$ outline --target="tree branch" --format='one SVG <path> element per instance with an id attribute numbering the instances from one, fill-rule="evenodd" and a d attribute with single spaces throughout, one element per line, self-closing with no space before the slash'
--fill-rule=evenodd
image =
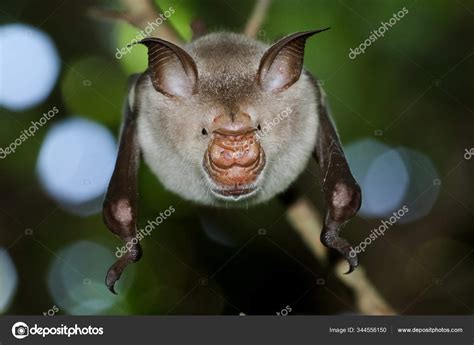
<path id="1" fill-rule="evenodd" d="M 269 9 L 272 0 L 256 0 L 255 4 L 249 19 L 246 24 L 244 31 L 244 34 L 252 38 L 256 38 L 258 32 L 261 28 Z"/>
<path id="2" fill-rule="evenodd" d="M 328 266 L 328 249 L 322 245 L 319 239 L 321 230 L 323 226 L 322 218 L 318 211 L 312 206 L 307 198 L 301 198 L 287 208 L 287 219 L 314 255 L 324 266 Z M 342 261 L 335 266 L 335 271 L 337 275 L 345 285 L 351 288 L 354 292 L 358 311 L 362 314 L 371 315 L 392 315 L 396 314 L 395 310 L 386 302 L 373 284 L 369 280 L 364 269 L 359 265 L 357 269 L 350 274 L 342 274 L 347 270 L 346 261 Z"/>
<path id="3" fill-rule="evenodd" d="M 97 18 L 103 19 L 124 21 L 140 30 L 143 30 L 153 22 L 160 18 L 160 11 L 152 0 L 119 0 L 125 9 L 123 12 L 93 8 L 90 11 L 90 15 Z M 183 42 L 176 30 L 168 23 L 164 22 L 151 32 L 151 36 L 164 39 L 178 45 L 182 45 Z"/>

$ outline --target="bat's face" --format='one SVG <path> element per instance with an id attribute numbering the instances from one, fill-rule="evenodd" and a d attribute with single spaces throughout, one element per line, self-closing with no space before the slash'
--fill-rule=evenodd
<path id="1" fill-rule="evenodd" d="M 225 205 L 256 203 L 267 200 L 288 187 L 306 166 L 314 146 L 317 128 L 317 117 L 314 90 L 306 76 L 301 76 L 302 58 L 296 62 L 291 59 L 302 45 L 291 45 L 287 42 L 276 49 L 236 34 L 214 34 L 202 38 L 187 46 L 185 51 L 173 46 L 165 47 L 161 41 L 151 41 L 146 43 L 149 49 L 150 74 L 143 76 L 134 91 L 134 95 L 140 108 L 138 121 L 139 139 L 145 160 L 164 186 L 185 198 L 204 204 Z M 160 61 L 159 65 L 154 65 L 154 61 Z"/>

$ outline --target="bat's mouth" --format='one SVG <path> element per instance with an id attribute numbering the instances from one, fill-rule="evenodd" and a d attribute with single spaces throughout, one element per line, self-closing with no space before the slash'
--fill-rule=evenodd
<path id="1" fill-rule="evenodd" d="M 248 197 L 249 197 L 256 193 L 258 187 L 248 187 L 236 186 L 229 189 L 228 189 L 220 187 L 212 189 L 211 189 L 213 193 L 225 199 L 231 199 L 235 201 Z"/>
<path id="2" fill-rule="evenodd" d="M 250 197 L 256 193 L 258 189 L 257 180 L 261 173 L 265 165 L 265 154 L 255 133 L 256 129 L 250 127 L 235 132 L 219 130 L 214 131 L 214 137 L 204 155 L 204 168 L 212 182 L 211 190 L 216 196 L 224 199 L 237 200 Z"/>

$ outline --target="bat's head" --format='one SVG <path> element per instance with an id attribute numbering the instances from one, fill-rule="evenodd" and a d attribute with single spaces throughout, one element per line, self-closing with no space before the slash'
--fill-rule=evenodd
<path id="1" fill-rule="evenodd" d="M 286 189 L 303 170 L 312 152 L 316 136 L 317 118 L 314 89 L 308 77 L 302 75 L 305 40 L 310 36 L 322 30 L 292 34 L 269 46 L 237 34 L 221 33 L 207 35 L 182 48 L 163 40 L 152 38 L 141 41 L 148 47 L 149 69 L 144 81 L 135 93 L 139 95 L 139 138 L 146 162 L 166 187 L 186 198 L 205 204 L 216 204 L 240 201 L 253 202 L 263 201 Z"/>

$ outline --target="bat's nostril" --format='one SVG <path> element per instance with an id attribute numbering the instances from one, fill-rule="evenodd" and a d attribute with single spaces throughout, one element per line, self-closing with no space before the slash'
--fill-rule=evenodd
<path id="1" fill-rule="evenodd" d="M 214 130 L 213 133 L 217 135 L 218 136 L 222 136 L 226 137 L 230 140 L 241 140 L 243 136 L 245 136 L 253 133 L 257 130 L 255 127 L 245 126 L 233 123 L 232 125 L 225 126 Z"/>

